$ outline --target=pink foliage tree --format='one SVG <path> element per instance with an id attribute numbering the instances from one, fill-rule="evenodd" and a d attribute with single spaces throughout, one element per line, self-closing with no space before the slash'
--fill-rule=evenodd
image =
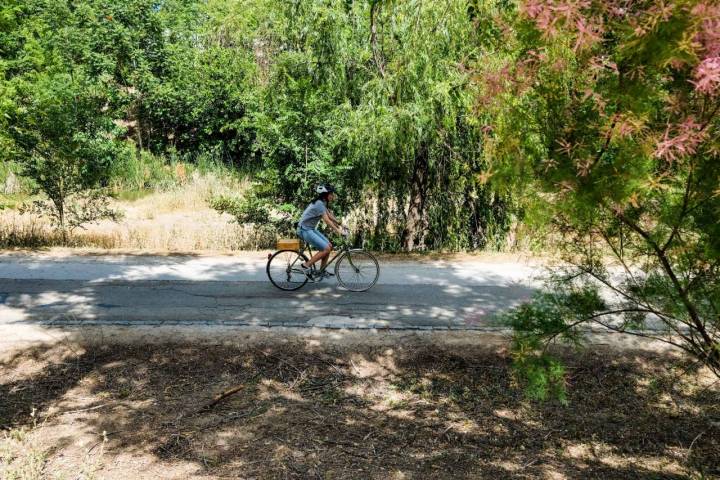
<path id="1" fill-rule="evenodd" d="M 611 330 L 654 338 L 674 345 L 690 353 L 720 376 L 720 91 L 720 4 L 714 1 L 570 0 L 526 0 L 501 49 L 509 60 L 501 73 L 507 85 L 503 92 L 487 90 L 479 73 L 479 99 L 491 93 L 493 99 L 482 112 L 493 131 L 490 141 L 497 180 L 521 179 L 524 190 L 532 192 L 528 204 L 544 212 L 554 245 L 559 247 L 570 266 L 550 291 L 556 306 L 572 299 L 574 307 L 555 312 L 565 320 L 553 323 L 540 315 L 516 324 L 517 352 L 541 352 L 539 340 L 577 339 L 579 329 L 587 323 L 598 323 Z M 612 294 L 588 299 L 586 292 L 603 290 Z M 620 265 L 623 276 L 609 265 Z"/>

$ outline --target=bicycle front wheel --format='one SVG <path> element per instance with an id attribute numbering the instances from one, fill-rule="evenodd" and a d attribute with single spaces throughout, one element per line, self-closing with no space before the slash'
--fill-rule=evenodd
<path id="1" fill-rule="evenodd" d="M 379 277 L 379 264 L 373 255 L 366 251 L 362 250 L 349 250 L 338 259 L 335 268 L 335 275 L 340 285 L 350 291 L 359 292 L 365 291 L 374 286 Z"/>
<path id="2" fill-rule="evenodd" d="M 266 269 L 268 277 L 273 285 L 282 290 L 290 291 L 299 289 L 307 283 L 308 279 L 302 270 L 300 265 L 308 259 L 305 255 L 294 250 L 282 250 L 275 253 L 268 261 Z"/>

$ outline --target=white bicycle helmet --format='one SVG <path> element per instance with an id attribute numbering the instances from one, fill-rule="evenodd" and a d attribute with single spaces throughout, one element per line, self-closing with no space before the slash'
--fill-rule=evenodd
<path id="1" fill-rule="evenodd" d="M 328 193 L 333 193 L 336 191 L 334 187 L 332 185 L 328 184 L 321 184 L 316 187 L 316 192 L 317 194 Z"/>

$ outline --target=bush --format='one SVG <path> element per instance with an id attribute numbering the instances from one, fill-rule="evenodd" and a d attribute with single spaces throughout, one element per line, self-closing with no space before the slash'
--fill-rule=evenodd
<path id="1" fill-rule="evenodd" d="M 504 315 L 503 322 L 513 329 L 512 353 L 515 365 L 515 373 L 520 383 L 524 385 L 528 396 L 537 400 L 544 400 L 552 396 L 565 402 L 564 369 L 561 363 L 548 352 L 548 346 L 555 341 L 558 341 L 576 346 L 581 344 L 584 324 L 590 321 L 596 313 L 605 309 L 606 305 L 596 289 L 586 285 L 580 286 L 565 285 L 564 288 L 537 293 L 531 302 L 524 303 Z"/>
<path id="2" fill-rule="evenodd" d="M 221 213 L 231 214 L 239 224 L 249 224 L 263 233 L 275 236 L 283 236 L 294 235 L 294 222 L 299 218 L 299 212 L 295 206 L 289 204 L 275 205 L 268 199 L 260 197 L 252 191 L 244 198 L 224 196 L 215 197 L 209 201 L 211 207 Z"/>
<path id="3" fill-rule="evenodd" d="M 132 142 L 127 142 L 124 148 L 113 165 L 111 172 L 111 186 L 115 192 L 125 190 L 136 191 L 152 189 L 161 190 L 172 187 L 177 183 L 176 170 L 171 168 L 164 157 L 155 155 L 148 151 L 137 151 Z"/>

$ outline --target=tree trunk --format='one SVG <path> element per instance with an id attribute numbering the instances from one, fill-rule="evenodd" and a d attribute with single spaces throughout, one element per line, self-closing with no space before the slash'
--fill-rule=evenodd
<path id="1" fill-rule="evenodd" d="M 425 207 L 426 207 L 428 172 L 428 152 L 426 147 L 423 147 L 416 155 L 413 174 L 410 187 L 410 203 L 406 217 L 405 228 L 403 233 L 402 244 L 404 250 L 410 252 L 417 248 L 421 249 L 424 248 L 427 225 Z"/>
<path id="2" fill-rule="evenodd" d="M 55 202 L 55 206 L 57 210 L 58 220 L 60 231 L 61 233 L 63 246 L 67 245 L 67 232 L 65 223 L 64 200 L 65 199 L 61 199 Z"/>
<path id="3" fill-rule="evenodd" d="M 378 190 L 377 207 L 373 236 L 374 234 L 374 239 L 375 245 L 380 245 L 382 250 L 384 249 L 387 231 L 387 196 L 385 192 L 387 187 L 381 183 Z"/>
<path id="4" fill-rule="evenodd" d="M 57 194 L 50 199 L 54 204 L 57 211 L 58 221 L 62 237 L 63 246 L 67 245 L 67 233 L 65 223 L 65 205 L 67 197 L 65 187 L 65 182 L 62 176 L 59 179 Z"/>
<path id="5" fill-rule="evenodd" d="M 143 142 L 142 134 L 141 111 L 141 107 L 140 100 L 138 97 L 136 100 L 135 112 L 136 118 L 136 130 L 138 145 L 138 151 L 142 151 L 144 147 Z"/>

